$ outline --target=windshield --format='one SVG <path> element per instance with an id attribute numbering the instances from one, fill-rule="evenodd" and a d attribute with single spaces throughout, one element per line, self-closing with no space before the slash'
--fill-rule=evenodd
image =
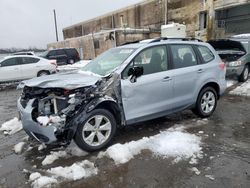
<path id="1" fill-rule="evenodd" d="M 48 51 L 44 51 L 46 52 L 41 53 L 40 57 L 46 57 L 48 53 Z"/>
<path id="2" fill-rule="evenodd" d="M 250 53 L 250 49 L 249 44 L 250 42 L 241 42 L 244 47 L 248 53 Z"/>
<path id="3" fill-rule="evenodd" d="M 113 48 L 115 49 L 111 49 L 105 52 L 90 62 L 80 70 L 85 71 L 89 71 L 96 74 L 103 76 L 110 74 L 112 71 L 120 65 L 133 53 L 134 49 L 128 48 Z"/>

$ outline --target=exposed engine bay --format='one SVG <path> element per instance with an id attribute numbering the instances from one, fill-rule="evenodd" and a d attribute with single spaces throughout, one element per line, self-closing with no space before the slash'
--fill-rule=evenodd
<path id="1" fill-rule="evenodd" d="M 33 109 L 31 114 L 33 121 L 38 123 L 41 126 L 45 127 L 52 126 L 56 127 L 56 133 L 57 139 L 65 140 L 64 136 L 68 134 L 64 134 L 69 128 L 67 125 L 75 115 L 76 115 L 80 108 L 84 106 L 90 99 L 94 97 L 93 91 L 95 88 L 91 86 L 77 89 L 73 90 L 69 90 L 58 88 L 49 88 L 45 89 L 41 88 L 29 87 L 25 86 L 22 93 L 21 97 L 20 102 L 23 108 L 25 108 L 27 104 L 31 99 L 35 99 L 32 105 Z"/>

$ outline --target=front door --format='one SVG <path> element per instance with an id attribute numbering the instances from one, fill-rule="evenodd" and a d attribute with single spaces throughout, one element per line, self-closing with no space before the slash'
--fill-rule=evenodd
<path id="1" fill-rule="evenodd" d="M 168 69 L 167 51 L 165 46 L 155 46 L 142 51 L 136 56 L 131 64 L 127 67 L 123 73 L 123 78 L 121 81 L 122 99 L 125 116 L 126 120 L 128 124 L 151 119 L 165 115 L 171 112 L 172 107 L 173 87 L 172 71 Z M 144 72 L 142 76 L 138 77 L 134 83 L 127 75 L 128 69 L 134 66 L 141 66 L 144 68 Z"/>
<path id="2" fill-rule="evenodd" d="M 0 71 L 0 82 L 9 81 L 19 80 L 22 79 L 22 75 L 20 69 L 20 58 L 18 57 L 12 57 L 14 58 L 9 58 L 1 62 Z"/>

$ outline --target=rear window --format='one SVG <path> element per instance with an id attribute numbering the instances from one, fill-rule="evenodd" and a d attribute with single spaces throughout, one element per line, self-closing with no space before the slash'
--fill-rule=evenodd
<path id="1" fill-rule="evenodd" d="M 210 50 L 210 49 L 204 46 L 198 46 L 198 49 L 201 54 L 202 58 L 205 63 L 207 63 L 213 60 L 214 59 L 214 55 L 213 54 Z"/>

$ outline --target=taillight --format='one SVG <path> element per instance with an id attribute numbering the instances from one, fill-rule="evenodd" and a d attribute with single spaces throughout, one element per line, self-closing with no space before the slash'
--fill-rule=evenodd
<path id="1" fill-rule="evenodd" d="M 58 67 L 57 62 L 57 60 L 50 60 L 50 64 L 54 65 L 56 68 Z"/>
<path id="2" fill-rule="evenodd" d="M 226 71 L 226 66 L 224 62 L 220 62 L 219 65 L 219 66 L 222 70 Z"/>

